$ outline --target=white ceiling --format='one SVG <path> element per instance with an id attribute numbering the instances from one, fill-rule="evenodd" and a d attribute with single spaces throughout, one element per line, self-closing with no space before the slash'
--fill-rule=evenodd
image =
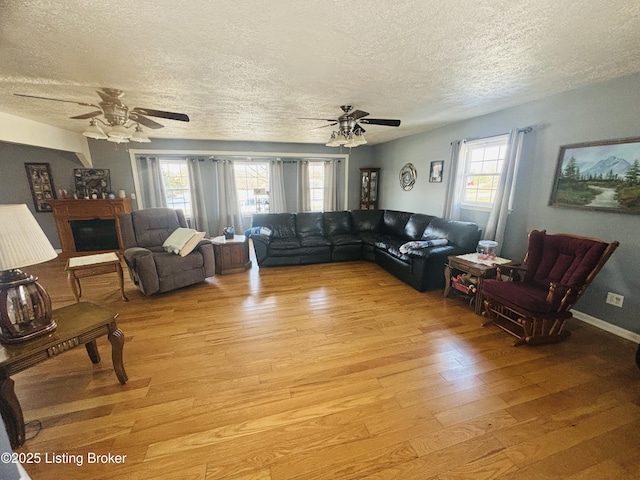
<path id="1" fill-rule="evenodd" d="M 636 0 L 483 0 L 369 0 L 365 1 L 293 0 L 154 0 L 121 1 L 51 0 L 0 0 L 0 111 L 81 133 L 89 121 L 68 119 L 94 109 L 77 105 L 16 97 L 14 92 L 97 104 L 95 90 L 103 86 L 125 90 L 124 102 L 129 106 L 187 113 L 191 123 L 161 120 L 165 128 L 148 132 L 151 137 L 325 143 L 332 128 L 315 129 L 328 122 L 301 120 L 297 117 L 336 118 L 343 103 L 370 112 L 372 118 L 401 118 L 401 127 L 365 126 L 369 143 L 376 144 L 586 85 L 640 71 L 640 3 Z"/>

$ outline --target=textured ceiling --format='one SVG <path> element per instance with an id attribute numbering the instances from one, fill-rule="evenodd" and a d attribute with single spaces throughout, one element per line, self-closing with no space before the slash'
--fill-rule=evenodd
<path id="1" fill-rule="evenodd" d="M 366 126 L 368 142 L 375 144 L 519 104 L 592 83 L 640 71 L 640 2 L 633 0 L 564 0 L 508 1 L 428 0 L 344 2 L 321 0 L 234 0 L 174 0 L 136 1 L 36 0 L 22 1 L 0 0 L 0 111 L 81 133 L 89 122 L 67 118 L 93 109 L 70 104 L 15 97 L 18 93 L 97 103 L 96 88 L 105 87 L 124 89 L 126 105 L 188 113 L 191 123 L 161 120 L 165 128 L 148 132 L 151 137 L 325 143 L 331 128 L 312 129 L 328 122 L 301 120 L 297 117 L 336 118 L 343 103 L 370 112 L 372 118 L 401 118 L 402 127 Z"/>

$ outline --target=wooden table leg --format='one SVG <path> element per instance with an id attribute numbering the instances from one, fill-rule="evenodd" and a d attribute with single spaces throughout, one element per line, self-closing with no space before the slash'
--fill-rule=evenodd
<path id="1" fill-rule="evenodd" d="M 78 279 L 76 279 L 74 274 L 73 271 L 68 271 L 67 274 L 67 278 L 70 289 L 71 288 L 74 298 L 77 304 L 79 301 L 80 294 L 79 291 L 79 283 Z"/>
<path id="2" fill-rule="evenodd" d="M 121 384 L 127 384 L 128 378 L 124 368 L 123 357 L 124 335 L 122 331 L 113 324 L 112 323 L 108 337 L 112 347 L 112 361 L 116 375 Z"/>
<path id="3" fill-rule="evenodd" d="M 125 294 L 124 289 L 124 278 L 123 271 L 122 267 L 120 263 L 116 263 L 116 271 L 118 275 L 119 286 L 120 288 L 121 293 L 121 297 L 123 301 L 128 301 L 128 299 Z"/>
<path id="4" fill-rule="evenodd" d="M 96 340 L 94 340 L 85 344 L 85 347 L 88 354 L 93 364 L 98 364 L 101 360 L 99 352 L 97 347 Z"/>
<path id="5" fill-rule="evenodd" d="M 25 429 L 23 413 L 20 405 L 14 391 L 14 381 L 10 378 L 6 378 L 0 381 L 0 411 L 5 424 L 12 448 L 16 448 L 25 443 Z"/>
<path id="6" fill-rule="evenodd" d="M 444 295 L 445 299 L 448 295 L 451 287 L 451 270 L 449 265 L 446 263 L 444 269 L 445 283 Z"/>

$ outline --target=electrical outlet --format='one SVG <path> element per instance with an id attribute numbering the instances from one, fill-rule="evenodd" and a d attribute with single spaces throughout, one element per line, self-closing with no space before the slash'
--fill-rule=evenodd
<path id="1" fill-rule="evenodd" d="M 608 292 L 607 294 L 606 303 L 609 304 L 619 307 L 623 307 L 624 296 L 616 293 Z"/>

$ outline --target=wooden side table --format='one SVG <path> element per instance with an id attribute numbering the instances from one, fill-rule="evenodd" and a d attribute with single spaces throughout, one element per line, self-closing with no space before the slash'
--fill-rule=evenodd
<path id="1" fill-rule="evenodd" d="M 223 236 L 216 237 L 211 239 L 214 251 L 215 267 L 215 273 L 220 275 L 244 272 L 252 267 L 252 263 L 249 256 L 249 251 L 247 238 L 243 235 L 235 235 L 233 239 L 227 239 Z"/>
<path id="2" fill-rule="evenodd" d="M 14 391 L 14 382 L 11 376 L 83 344 L 93 364 L 100 363 L 100 357 L 96 343 L 97 338 L 107 335 L 112 348 L 112 361 L 116 376 L 121 384 L 125 384 L 128 380 L 123 363 L 124 334 L 116 325 L 117 315 L 97 305 L 87 302 L 80 302 L 66 307 L 54 310 L 52 315 L 58 326 L 53 332 L 22 343 L 0 345 L 0 412 L 5 423 L 12 447 L 17 448 L 25 442 L 25 427 L 22 409 Z"/>
<path id="3" fill-rule="evenodd" d="M 477 289 L 473 300 L 475 304 L 475 313 L 479 315 L 482 313 L 482 283 L 485 278 L 493 278 L 496 274 L 498 264 L 510 264 L 511 260 L 500 258 L 496 258 L 494 263 L 490 264 L 480 263 L 474 260 L 474 254 L 459 256 L 449 256 L 445 265 L 444 273 L 445 277 L 445 285 L 444 296 L 447 297 L 451 291 L 452 274 L 452 270 L 457 270 L 472 275 L 478 279 Z"/>
<path id="4" fill-rule="evenodd" d="M 123 272 L 120 259 L 116 253 L 112 252 L 72 258 L 68 259 L 66 267 L 68 282 L 76 301 L 79 302 L 82 295 L 82 290 L 79 279 L 83 278 L 110 273 L 117 273 L 121 296 L 124 301 L 128 301 L 124 291 L 124 283 Z"/>

